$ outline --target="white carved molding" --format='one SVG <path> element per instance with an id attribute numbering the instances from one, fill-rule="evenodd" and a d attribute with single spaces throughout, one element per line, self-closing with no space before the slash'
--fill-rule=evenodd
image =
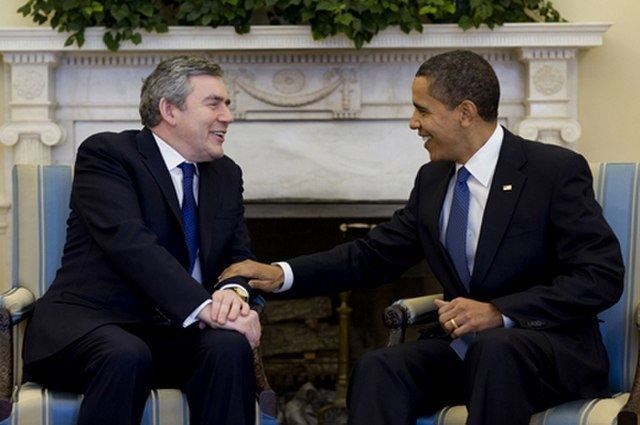
<path id="1" fill-rule="evenodd" d="M 518 54 L 520 60 L 526 65 L 527 75 L 526 97 L 524 101 L 526 108 L 526 116 L 517 129 L 519 134 L 525 137 L 576 149 L 581 130 L 580 126 L 576 119 L 577 113 L 575 102 L 577 95 L 577 79 L 573 70 L 577 69 L 576 60 L 577 48 L 568 48 L 563 46 L 554 48 L 526 47 L 519 49 Z"/>
<path id="2" fill-rule="evenodd" d="M 363 46 L 363 50 L 380 49 L 428 49 L 483 48 L 499 47 L 503 48 L 564 46 L 569 47 L 594 47 L 602 44 L 602 35 L 609 27 L 610 23 L 550 23 L 546 24 L 528 23 L 507 24 L 490 29 L 486 27 L 464 31 L 454 24 L 426 25 L 422 33 L 413 32 L 408 35 L 396 28 L 388 28 L 373 38 L 372 42 Z M 313 40 L 309 26 L 253 26 L 248 34 L 238 35 L 233 28 L 227 27 L 213 29 L 204 27 L 171 27 L 166 34 L 144 34 L 140 46 L 125 42 L 121 51 L 170 51 L 181 52 L 198 50 L 207 51 L 285 50 L 306 49 L 316 50 L 353 49 L 353 42 L 342 35 L 321 40 Z M 63 46 L 68 35 L 46 28 L 12 29 L 3 29 L 0 38 L 0 52 L 13 51 L 108 51 L 102 42 L 103 30 L 99 28 L 88 29 L 85 34 L 85 43 L 81 50 L 76 46 Z"/>
<path id="3" fill-rule="evenodd" d="M 8 104 L 8 115 L 9 119 L 0 129 L 0 142 L 6 146 L 14 146 L 13 163 L 39 164 L 47 164 L 51 162 L 51 147 L 62 141 L 65 133 L 55 120 L 55 103 L 54 70 L 58 63 L 59 54 L 54 52 L 8 52 L 3 54 L 4 62 L 9 65 L 10 97 Z"/>
<path id="4" fill-rule="evenodd" d="M 546 143 L 561 145 L 569 148 L 574 149 L 581 133 L 581 126 L 575 119 L 569 118 L 527 118 L 519 123 L 518 132 L 521 136 L 530 140 L 539 140 Z"/>

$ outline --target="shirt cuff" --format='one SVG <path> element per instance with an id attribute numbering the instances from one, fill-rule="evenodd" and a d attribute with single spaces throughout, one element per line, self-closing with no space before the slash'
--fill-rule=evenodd
<path id="1" fill-rule="evenodd" d="M 183 324 L 183 328 L 185 328 L 198 321 L 198 315 L 202 310 L 205 307 L 213 301 L 210 299 L 208 299 L 204 302 L 198 307 L 184 320 Z"/>
<path id="2" fill-rule="evenodd" d="M 281 267 L 283 271 L 284 275 L 284 279 L 283 283 L 280 287 L 272 292 L 276 293 L 284 292 L 288 290 L 292 287 L 294 278 L 292 269 L 290 265 L 286 262 L 276 262 L 271 265 L 276 265 Z"/>
<path id="3" fill-rule="evenodd" d="M 504 323 L 504 328 L 511 328 L 515 327 L 515 321 L 508 317 L 503 314 L 502 313 L 503 325 Z"/>

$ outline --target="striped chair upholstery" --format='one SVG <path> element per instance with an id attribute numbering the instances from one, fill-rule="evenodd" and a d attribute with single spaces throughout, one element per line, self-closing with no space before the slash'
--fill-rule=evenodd
<path id="1" fill-rule="evenodd" d="M 52 282 L 59 267 L 66 235 L 66 222 L 69 212 L 69 202 L 73 170 L 72 166 L 54 165 L 45 166 L 27 165 L 16 165 L 13 170 L 13 281 L 15 286 L 10 292 L 15 293 L 18 286 L 27 289 L 37 297 L 43 294 Z M 34 383 L 27 383 L 20 385 L 22 365 L 21 361 L 22 339 L 25 326 L 23 322 L 13 334 L 15 391 L 12 413 L 0 425 L 71 425 L 75 424 L 82 395 L 50 391 Z M 180 425 L 189 423 L 189 413 L 186 398 L 179 390 L 162 389 L 152 391 L 146 403 L 142 425 Z M 259 414 L 256 403 L 257 424 L 276 424 L 271 418 Z"/>
<path id="2" fill-rule="evenodd" d="M 619 302 L 600 315 L 602 322 L 600 326 L 611 363 L 609 382 L 611 389 L 615 394 L 612 398 L 603 399 L 581 400 L 565 403 L 534 415 L 531 420 L 530 425 L 612 425 L 617 424 L 616 416 L 627 401 L 633 381 L 638 351 L 638 333 L 635 314 L 639 299 L 640 286 L 638 278 L 639 254 L 636 248 L 638 241 L 638 200 L 639 190 L 638 186 L 639 172 L 638 164 L 626 163 L 601 163 L 590 165 L 593 175 L 596 198 L 601 205 L 606 219 L 619 239 L 626 268 L 625 289 Z M 464 425 L 467 417 L 467 412 L 465 406 L 447 406 L 429 417 L 419 418 L 417 425 Z"/>

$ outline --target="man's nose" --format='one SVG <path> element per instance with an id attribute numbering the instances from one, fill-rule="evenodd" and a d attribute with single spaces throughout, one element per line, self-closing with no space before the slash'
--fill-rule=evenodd
<path id="1" fill-rule="evenodd" d="M 225 123 L 230 123 L 234 121 L 233 113 L 231 111 L 228 105 L 225 105 L 224 108 L 223 113 L 219 115 L 218 120 Z"/>

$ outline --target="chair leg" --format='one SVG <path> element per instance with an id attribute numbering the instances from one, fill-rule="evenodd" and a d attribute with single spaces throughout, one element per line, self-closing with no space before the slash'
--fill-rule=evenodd
<path id="1" fill-rule="evenodd" d="M 275 418 L 277 413 L 277 398 L 275 393 L 270 386 L 265 371 L 260 347 L 253 348 L 254 364 L 254 370 L 259 404 L 261 412 L 265 413 Z"/>
<path id="2" fill-rule="evenodd" d="M 0 421 L 6 419 L 11 413 L 11 409 L 13 382 L 13 362 L 12 325 L 9 311 L 5 308 L 0 308 Z"/>

